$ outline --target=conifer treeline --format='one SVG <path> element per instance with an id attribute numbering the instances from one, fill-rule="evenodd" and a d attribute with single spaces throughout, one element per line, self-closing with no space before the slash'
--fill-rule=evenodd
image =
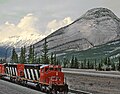
<path id="1" fill-rule="evenodd" d="M 59 63 L 59 62 L 56 57 L 56 54 L 52 53 L 51 54 L 51 58 L 48 54 L 48 47 L 46 37 L 45 39 L 42 50 L 42 55 L 38 57 L 37 53 L 35 53 L 34 48 L 34 46 L 32 45 L 30 45 L 29 50 L 29 52 L 27 53 L 25 45 L 24 47 L 21 47 L 21 50 L 19 56 L 18 55 L 15 50 L 15 48 L 13 48 L 12 53 L 11 59 L 11 63 L 25 63 L 36 64 L 40 64 L 38 63 L 43 64 L 51 64 L 58 65 Z"/>

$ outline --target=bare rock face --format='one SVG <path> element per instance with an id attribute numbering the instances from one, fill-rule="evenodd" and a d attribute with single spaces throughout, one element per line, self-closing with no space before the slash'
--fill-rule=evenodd
<path id="1" fill-rule="evenodd" d="M 67 51 L 76 50 L 78 51 L 85 50 L 94 46 L 103 44 L 113 40 L 120 39 L 120 20 L 113 12 L 108 9 L 104 8 L 96 8 L 89 10 L 82 16 L 71 24 L 67 26 L 61 28 L 56 31 L 47 37 L 48 45 L 50 53 L 51 52 L 55 52 L 61 54 L 62 51 Z M 35 44 L 36 51 L 41 50 L 42 48 L 42 44 L 44 43 L 44 39 Z M 39 54 L 41 53 L 39 52 L 38 52 Z M 64 54 L 63 52 L 62 54 Z"/>
<path id="2" fill-rule="evenodd" d="M 113 12 L 105 8 L 95 8 L 97 9 L 92 9 L 88 11 L 88 12 L 83 15 L 83 19 L 84 19 L 82 22 L 86 28 L 83 30 L 88 34 L 85 34 L 85 37 L 95 45 L 99 45 L 110 41 L 115 39 L 116 38 L 120 35 L 120 19 L 118 18 L 117 17 Z"/>

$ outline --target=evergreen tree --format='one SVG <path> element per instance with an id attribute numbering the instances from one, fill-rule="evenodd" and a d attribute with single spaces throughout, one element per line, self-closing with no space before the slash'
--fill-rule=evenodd
<path id="1" fill-rule="evenodd" d="M 107 65 L 110 66 L 111 65 L 111 61 L 109 57 L 108 57 L 107 61 Z"/>
<path id="2" fill-rule="evenodd" d="M 24 45 L 23 54 L 23 60 L 26 64 L 26 47 Z"/>
<path id="3" fill-rule="evenodd" d="M 97 67 L 96 60 L 95 58 L 94 65 L 94 69 L 98 68 Z"/>
<path id="4" fill-rule="evenodd" d="M 50 57 L 51 64 L 54 64 L 54 57 L 52 52 L 51 55 L 51 59 Z"/>
<path id="5" fill-rule="evenodd" d="M 101 61 L 98 65 L 98 70 L 102 70 Z"/>
<path id="6" fill-rule="evenodd" d="M 32 63 L 37 64 L 38 64 L 38 59 L 36 54 L 34 57 L 34 62 Z"/>
<path id="7" fill-rule="evenodd" d="M 112 70 L 116 70 L 116 67 L 114 62 L 110 65 L 112 66 Z"/>
<path id="8" fill-rule="evenodd" d="M 60 65 L 60 62 L 57 58 L 55 65 Z"/>
<path id="9" fill-rule="evenodd" d="M 83 69 L 86 69 L 87 68 L 86 59 L 84 59 Z"/>
<path id="10" fill-rule="evenodd" d="M 83 69 L 84 69 L 84 65 L 82 61 L 81 64 L 80 68 Z"/>
<path id="11" fill-rule="evenodd" d="M 23 60 L 23 47 L 21 47 L 20 59 L 19 60 L 20 63 L 24 63 Z"/>
<path id="12" fill-rule="evenodd" d="M 69 60 L 65 58 L 64 57 L 63 63 L 63 67 L 66 68 L 68 67 Z"/>
<path id="13" fill-rule="evenodd" d="M 77 58 L 75 57 L 74 63 L 74 67 L 78 69 L 79 67 L 79 63 Z"/>
<path id="14" fill-rule="evenodd" d="M 0 61 L 1 65 L 3 62 L 3 60 L 1 58 Z"/>
<path id="15" fill-rule="evenodd" d="M 34 46 L 32 45 L 30 45 L 28 58 L 28 62 L 30 63 L 34 63 Z"/>
<path id="16" fill-rule="evenodd" d="M 42 52 L 43 54 L 41 60 L 42 58 L 42 63 L 47 64 L 49 64 L 48 52 L 48 48 L 46 47 L 48 47 L 47 43 L 47 39 L 45 37 L 45 43 L 44 41 Z"/>
<path id="17" fill-rule="evenodd" d="M 98 65 L 98 70 L 102 70 L 102 66 L 104 65 L 104 60 L 103 62 L 102 58 Z"/>
<path id="18" fill-rule="evenodd" d="M 72 56 L 70 67 L 70 68 L 74 68 L 74 56 Z"/>
<path id="19" fill-rule="evenodd" d="M 56 54 L 54 54 L 54 60 L 53 58 L 54 63 L 53 61 L 54 65 L 58 65 L 60 63 L 58 59 L 57 58 Z"/>
<path id="20" fill-rule="evenodd" d="M 18 56 L 15 50 L 15 49 L 14 47 L 12 51 L 11 62 L 14 63 L 18 63 Z"/>
<path id="21" fill-rule="evenodd" d="M 41 62 L 41 60 L 39 56 L 37 59 L 37 64 L 40 64 Z"/>
<path id="22" fill-rule="evenodd" d="M 25 46 L 23 47 L 21 47 L 20 59 L 20 63 L 26 63 L 26 55 L 25 57 L 26 50 Z"/>
<path id="23" fill-rule="evenodd" d="M 118 57 L 118 71 L 120 71 L 120 57 Z"/>
<path id="24" fill-rule="evenodd" d="M 90 69 L 91 67 L 89 59 L 87 63 L 87 68 Z"/>
<path id="25" fill-rule="evenodd" d="M 108 60 L 107 56 L 104 60 L 104 64 L 107 65 L 108 65 Z"/>

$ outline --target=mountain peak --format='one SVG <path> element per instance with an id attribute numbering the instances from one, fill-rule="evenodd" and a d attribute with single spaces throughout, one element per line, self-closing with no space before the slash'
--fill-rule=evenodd
<path id="1" fill-rule="evenodd" d="M 93 19 L 98 18 L 105 17 L 108 16 L 106 17 L 114 18 L 118 21 L 120 21 L 120 20 L 112 11 L 107 8 L 95 8 L 88 10 L 83 16 L 87 18 L 95 18 Z"/>

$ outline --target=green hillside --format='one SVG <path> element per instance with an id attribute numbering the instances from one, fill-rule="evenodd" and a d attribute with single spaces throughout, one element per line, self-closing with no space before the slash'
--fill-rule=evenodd
<path id="1" fill-rule="evenodd" d="M 63 52 L 67 54 L 65 54 L 57 57 L 60 59 L 66 58 L 71 59 L 71 58 L 73 55 L 79 59 L 80 60 L 89 59 L 93 60 L 91 59 L 95 60 L 93 59 L 99 59 L 107 57 L 111 57 L 111 59 L 115 59 L 116 57 L 120 56 L 120 40 L 115 40 L 117 41 L 112 41 L 102 45 L 96 46 L 87 50 L 79 51 L 67 51 Z"/>

